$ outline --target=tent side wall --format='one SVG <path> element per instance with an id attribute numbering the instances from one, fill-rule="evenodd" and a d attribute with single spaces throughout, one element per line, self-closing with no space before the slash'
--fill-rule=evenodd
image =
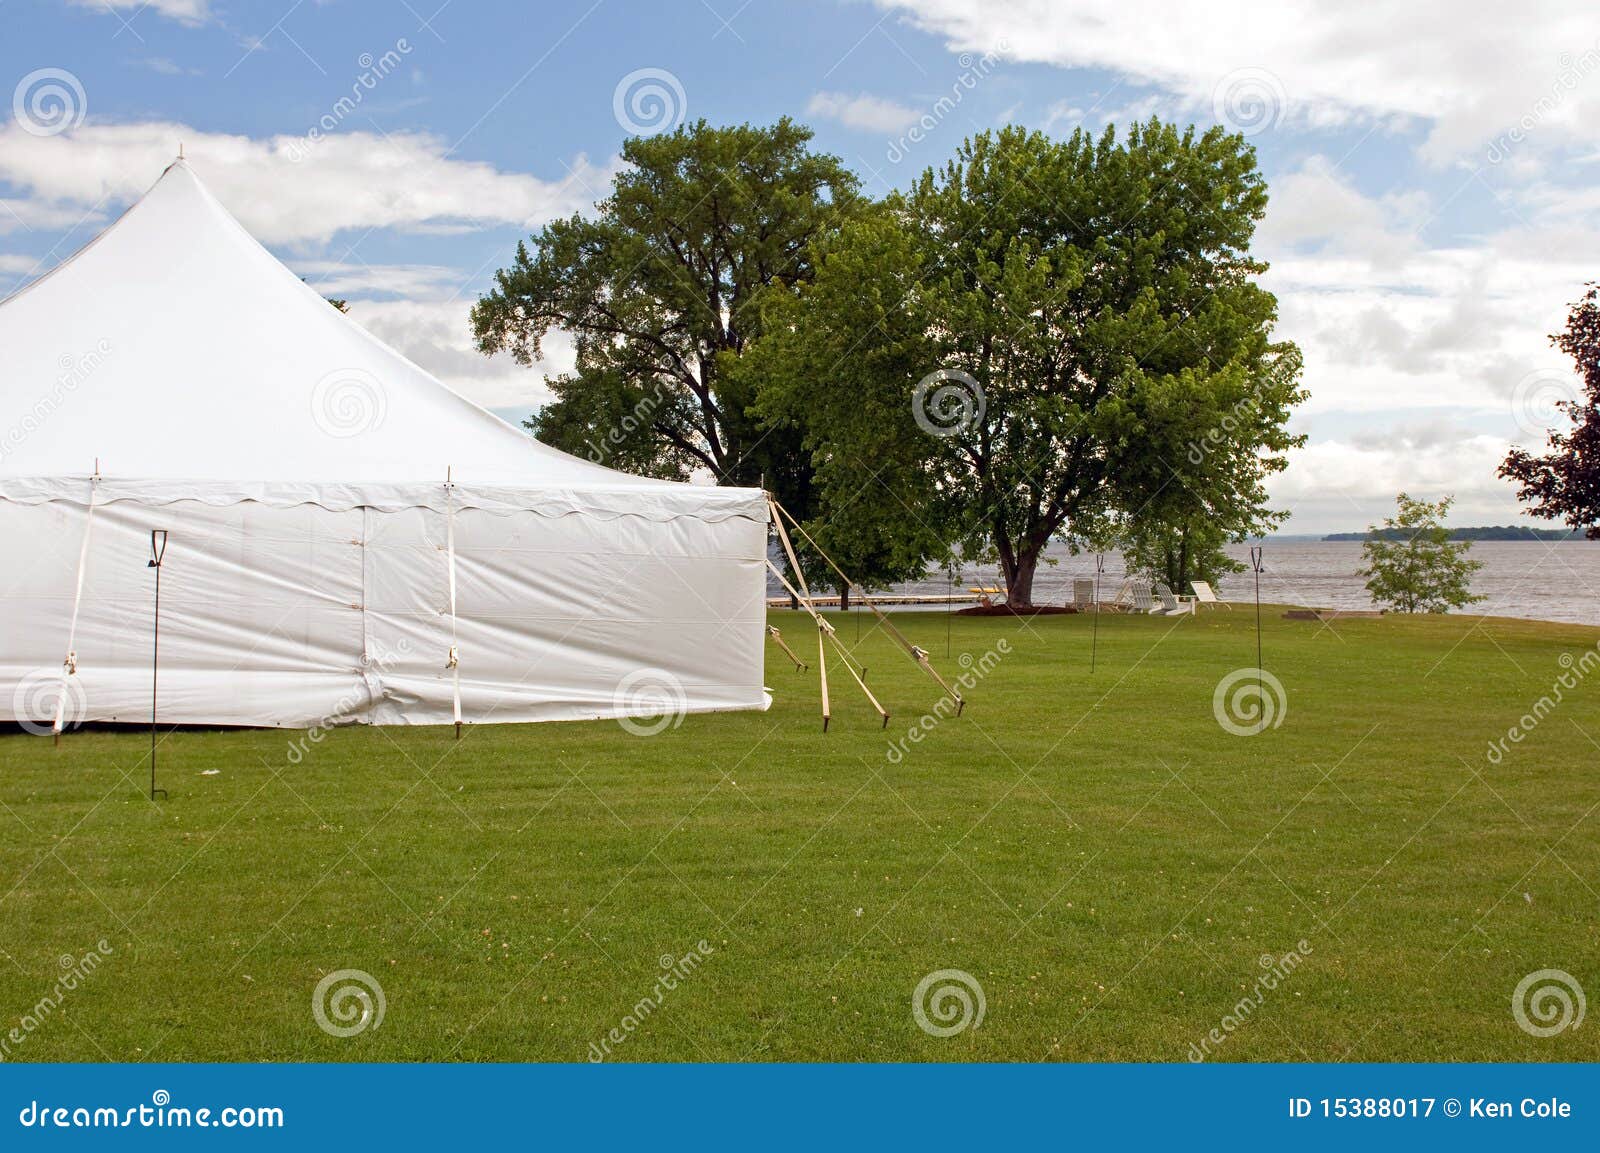
<path id="1" fill-rule="evenodd" d="M 349 507 L 120 499 L 97 505 L 93 513 L 74 642 L 77 670 L 66 691 L 68 721 L 148 722 L 154 572 L 147 567 L 151 529 L 171 532 L 162 572 L 160 714 L 164 722 L 288 727 L 347 722 L 391 724 L 448 723 L 454 718 L 447 522 L 453 520 L 457 593 L 455 629 L 463 719 L 469 723 L 551 720 L 763 707 L 764 523 L 746 515 L 650 517 L 567 510 L 558 515 L 518 508 Z M 6 636 L 0 651 L 0 718 L 49 722 L 58 700 L 88 512 L 84 502 L 54 499 L 28 503 L 0 499 L 0 534 L 18 545 L 0 578 Z"/>

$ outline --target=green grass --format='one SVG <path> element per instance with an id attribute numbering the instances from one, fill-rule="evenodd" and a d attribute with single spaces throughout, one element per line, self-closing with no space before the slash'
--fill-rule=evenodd
<path id="1" fill-rule="evenodd" d="M 864 621 L 858 651 L 893 718 L 887 735 L 834 661 L 832 732 L 821 733 L 814 681 L 768 651 L 771 712 L 692 717 L 656 737 L 634 737 L 615 723 L 475 727 L 458 744 L 447 729 L 339 729 L 290 765 L 291 732 L 177 731 L 160 750 L 168 801 L 146 800 L 147 735 L 83 730 L 61 744 L 22 734 L 0 736 L 0 1011 L 9 1029 L 56 985 L 60 958 L 107 944 L 112 954 L 8 1055 L 10 1060 L 578 1060 L 656 986 L 661 958 L 709 943 L 712 954 L 613 1052 L 622 1060 L 1181 1060 L 1256 985 L 1262 958 L 1308 943 L 1308 958 L 1214 1052 L 1220 1060 L 1600 1060 L 1600 1020 L 1543 1040 L 1523 1033 L 1511 1016 L 1512 990 L 1530 970 L 1563 968 L 1600 994 L 1600 669 L 1495 766 L 1484 750 L 1558 678 L 1561 654 L 1594 646 L 1596 629 L 1460 617 L 1294 623 L 1264 612 L 1266 663 L 1288 693 L 1282 726 L 1251 736 L 1229 735 L 1212 716 L 1212 691 L 1224 673 L 1255 663 L 1251 613 L 1218 611 L 1192 620 L 1104 617 L 1092 676 L 1089 618 L 956 619 L 947 660 L 943 614 L 894 618 L 949 673 L 1005 640 L 1013 650 L 971 692 L 964 717 L 939 723 L 896 764 L 885 750 L 938 696 L 931 682 Z M 924 1034 L 910 1012 L 913 987 L 939 968 L 971 972 L 987 997 L 983 1024 L 946 1039 Z M 373 974 L 387 997 L 382 1025 L 346 1039 L 324 1034 L 310 1009 L 321 976 L 349 967 Z M 814 660 L 815 639 L 801 618 L 777 613 L 787 639 Z"/>

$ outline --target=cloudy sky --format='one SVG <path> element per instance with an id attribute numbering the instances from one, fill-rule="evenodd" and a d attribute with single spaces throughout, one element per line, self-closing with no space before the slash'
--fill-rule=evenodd
<path id="1" fill-rule="evenodd" d="M 1552 399 L 1572 392 L 1574 378 L 1546 338 L 1600 272 L 1600 15 L 1572 2 L 1250 3 L 1169 4 L 1140 0 L 693 0 L 672 4 L 594 0 L 533 6 L 445 0 L 0 0 L 0 165 L 0 293 L 22 286 L 86 243 L 156 179 L 181 142 L 196 171 L 255 235 L 326 294 L 351 298 L 356 319 L 467 395 L 517 421 L 542 401 L 542 375 L 472 351 L 466 311 L 523 235 L 554 217 L 585 209 L 604 191 L 623 136 L 702 116 L 717 123 L 799 116 L 879 194 L 946 158 L 964 134 L 1010 122 L 1057 133 L 1149 116 L 1238 127 L 1257 147 L 1273 196 L 1257 245 L 1281 304 L 1281 334 L 1304 348 L 1311 398 L 1295 419 L 1311 439 L 1273 489 L 1298 533 L 1360 528 L 1386 511 L 1397 491 L 1458 497 L 1456 523 L 1508 523 L 1519 516 L 1510 488 L 1493 475 L 1509 443 L 1537 443 Z M 559 342 L 546 369 L 566 368 Z"/>

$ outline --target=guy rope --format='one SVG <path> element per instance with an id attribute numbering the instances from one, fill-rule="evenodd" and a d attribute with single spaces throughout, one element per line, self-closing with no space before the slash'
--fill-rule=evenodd
<path id="1" fill-rule="evenodd" d="M 839 654 L 856 681 L 883 719 L 883 726 L 887 726 L 889 715 L 865 686 L 863 669 L 858 673 L 854 663 L 835 635 L 833 627 L 817 613 L 791 540 L 784 526 L 785 518 L 850 589 L 858 586 L 828 555 L 793 516 L 769 493 L 767 497 L 773 523 L 790 565 L 804 593 L 797 592 L 769 558 L 767 563 L 784 587 L 806 610 L 818 624 L 820 651 L 823 636 L 832 638 Z M 948 684 L 933 667 L 927 651 L 909 641 L 873 602 L 865 601 L 885 630 L 918 665 L 923 669 L 956 704 L 958 717 L 964 708 L 964 700 L 957 689 Z M 829 710 L 825 662 L 820 668 L 825 732 L 827 727 Z M 776 636 L 776 630 L 770 630 L 770 635 Z"/>

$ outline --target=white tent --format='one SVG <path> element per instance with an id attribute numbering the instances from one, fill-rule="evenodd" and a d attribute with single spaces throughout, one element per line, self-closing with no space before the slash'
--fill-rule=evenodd
<path id="1" fill-rule="evenodd" d="M 151 530 L 169 532 L 161 575 L 160 716 L 166 722 L 300 727 L 339 720 L 389 724 L 568 719 L 766 707 L 762 671 L 767 511 L 760 490 L 677 484 L 625 475 L 545 447 L 457 394 L 340 314 L 250 237 L 180 160 L 121 219 L 77 255 L 0 306 L 0 720 L 43 721 L 148 721 L 151 701 L 152 607 Z"/>

